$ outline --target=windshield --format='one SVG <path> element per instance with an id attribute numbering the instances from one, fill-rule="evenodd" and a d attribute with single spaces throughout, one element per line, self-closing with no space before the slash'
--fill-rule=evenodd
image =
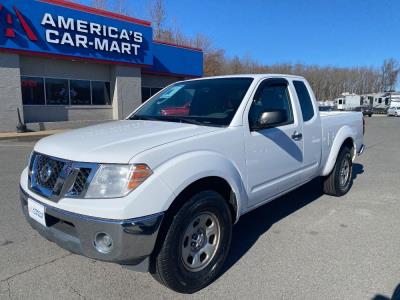
<path id="1" fill-rule="evenodd" d="M 253 80 L 252 78 L 216 78 L 181 82 L 173 85 L 165 89 L 149 100 L 133 115 L 129 119 L 137 119 L 162 121 L 191 123 L 199 125 L 218 126 L 225 126 L 229 125 Z"/>

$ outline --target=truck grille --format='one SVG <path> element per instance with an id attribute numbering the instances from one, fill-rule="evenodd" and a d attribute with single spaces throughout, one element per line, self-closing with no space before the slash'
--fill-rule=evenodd
<path id="1" fill-rule="evenodd" d="M 86 192 L 89 183 L 97 168 L 96 164 L 74 162 L 52 157 L 38 153 L 33 153 L 29 167 L 29 186 L 31 190 L 53 201 L 57 202 L 62 197 L 83 197 Z"/>
<path id="2" fill-rule="evenodd" d="M 37 158 L 35 168 L 35 173 L 37 174 L 36 179 L 38 184 L 43 187 L 49 189 L 53 189 L 62 170 L 65 164 L 65 162 L 60 161 L 52 159 L 46 156 L 38 155 Z"/>
<path id="3" fill-rule="evenodd" d="M 70 191 L 70 194 L 75 195 L 80 195 L 86 188 L 86 184 L 88 180 L 88 178 L 91 172 L 91 169 L 87 168 L 81 168 L 78 173 L 76 177 L 75 181 Z"/>

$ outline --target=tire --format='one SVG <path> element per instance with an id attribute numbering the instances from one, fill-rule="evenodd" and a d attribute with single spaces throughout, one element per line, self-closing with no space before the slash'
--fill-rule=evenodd
<path id="1" fill-rule="evenodd" d="M 334 167 L 332 171 L 324 180 L 323 189 L 325 194 L 339 197 L 345 195 L 350 189 L 353 183 L 352 170 L 352 151 L 348 147 L 344 146 L 339 153 Z"/>
<path id="2" fill-rule="evenodd" d="M 368 115 L 371 119 L 372 115 L 371 114 Z"/>
<path id="3" fill-rule="evenodd" d="M 177 292 L 184 293 L 193 293 L 200 290 L 208 285 L 214 280 L 221 270 L 228 254 L 230 246 L 232 233 L 232 217 L 226 200 L 219 193 L 212 191 L 202 191 L 191 197 L 178 211 L 174 217 L 159 251 L 152 259 L 151 264 L 152 276 L 163 285 Z M 207 231 L 212 232 L 207 235 Z"/>

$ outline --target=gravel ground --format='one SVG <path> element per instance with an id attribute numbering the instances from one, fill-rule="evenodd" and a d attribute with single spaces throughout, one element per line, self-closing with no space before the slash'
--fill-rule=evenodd
<path id="1" fill-rule="evenodd" d="M 191 296 L 177 294 L 156 283 L 149 274 L 131 272 L 116 265 L 97 261 L 69 253 L 39 236 L 25 221 L 19 208 L 18 189 L 19 175 L 33 146 L 33 142 L 13 141 L 0 141 L 0 299 L 92 299 L 123 298 L 146 299 L 215 298 L 238 299 L 390 299 L 400 282 L 400 241 L 398 237 L 400 204 L 399 198 L 400 176 L 400 118 L 375 117 L 367 118 L 366 143 L 368 147 L 364 155 L 358 158 L 354 166 L 354 184 L 350 192 L 341 199 L 322 195 L 319 182 L 315 181 L 244 216 L 235 227 L 231 253 L 224 272 L 212 285 Z"/>

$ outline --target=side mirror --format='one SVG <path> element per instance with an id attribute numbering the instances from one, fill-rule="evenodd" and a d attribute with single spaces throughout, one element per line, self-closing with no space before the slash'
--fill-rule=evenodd
<path id="1" fill-rule="evenodd" d="M 258 117 L 255 125 L 253 129 L 257 130 L 258 129 L 262 129 L 274 126 L 274 125 L 286 122 L 288 118 L 286 110 L 273 110 L 269 111 L 265 111 L 260 113 Z"/>

